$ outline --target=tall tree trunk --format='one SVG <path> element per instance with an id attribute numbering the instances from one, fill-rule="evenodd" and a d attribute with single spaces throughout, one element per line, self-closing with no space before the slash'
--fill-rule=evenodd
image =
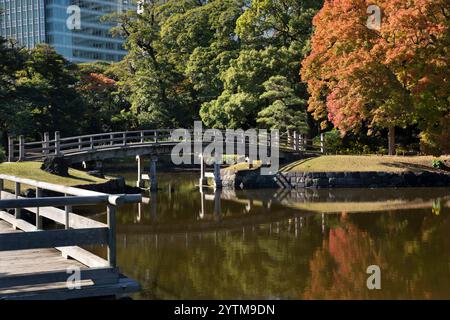
<path id="1" fill-rule="evenodd" d="M 396 150 L 395 149 L 395 128 L 396 127 L 393 126 L 389 127 L 388 138 L 388 149 L 389 155 L 395 155 Z"/>

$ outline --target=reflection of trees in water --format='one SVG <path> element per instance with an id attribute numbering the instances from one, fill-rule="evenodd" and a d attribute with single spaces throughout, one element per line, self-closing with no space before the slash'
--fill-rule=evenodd
<path id="1" fill-rule="evenodd" d="M 150 238 L 145 235 L 127 236 L 127 248 L 119 248 L 119 256 L 120 266 L 126 274 L 138 280 L 145 289 L 143 297 L 198 299 L 214 298 L 261 298 L 278 297 L 287 298 L 296 296 L 304 289 L 309 272 L 308 263 L 316 247 L 320 245 L 321 239 L 320 225 L 312 225 L 295 236 L 293 228 L 287 233 L 288 224 L 284 223 L 279 225 L 280 233 L 269 236 L 269 226 L 255 226 L 255 231 L 247 230 L 244 235 L 240 232 L 219 233 L 217 240 L 214 234 L 204 234 L 200 237 L 189 238 L 188 247 L 183 235 L 170 240 L 171 236 L 161 236 L 156 250 L 154 237 Z"/>
<path id="2" fill-rule="evenodd" d="M 430 214 L 423 214 L 411 212 L 406 214 L 392 212 L 385 214 L 357 214 L 341 218 L 341 224 L 329 231 L 328 239 L 324 241 L 322 247 L 317 249 L 310 263 L 311 278 L 308 286 L 301 298 L 351 299 L 389 298 L 424 299 L 432 298 L 439 299 L 450 297 L 450 279 L 449 254 L 448 250 L 450 243 L 450 220 L 446 217 L 437 217 Z M 369 265 L 380 265 L 382 274 L 382 291 L 371 291 L 366 288 L 366 281 L 368 276 L 365 272 Z"/>

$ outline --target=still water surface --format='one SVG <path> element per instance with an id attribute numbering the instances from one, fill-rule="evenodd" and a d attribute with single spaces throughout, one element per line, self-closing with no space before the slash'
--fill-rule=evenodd
<path id="1" fill-rule="evenodd" d="M 135 299 L 391 299 L 450 299 L 450 188 L 440 189 L 327 190 L 303 192 L 267 190 L 214 193 L 210 188 L 200 193 L 197 185 L 198 173 L 180 172 L 158 174 L 160 192 L 146 195 L 149 204 L 125 206 L 118 211 L 118 231 L 117 235 L 118 263 L 123 273 L 139 282 L 143 289 Z M 378 265 L 381 269 L 381 290 L 368 290 L 366 284 L 367 277 L 366 268 L 371 265 Z M 136 176 L 125 174 L 127 181 L 133 185 Z"/>

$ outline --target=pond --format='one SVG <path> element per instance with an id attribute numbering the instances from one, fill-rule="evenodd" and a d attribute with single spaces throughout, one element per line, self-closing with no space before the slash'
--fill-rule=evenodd
<path id="1" fill-rule="evenodd" d="M 158 179 L 160 190 L 156 195 L 144 194 L 146 204 L 125 206 L 118 210 L 117 242 L 119 267 L 123 273 L 139 282 L 143 290 L 134 299 L 450 299 L 450 188 L 422 189 L 358 189 L 306 191 L 282 190 L 228 191 L 216 192 L 210 189 L 199 190 L 197 186 L 199 174 L 195 172 L 159 173 Z M 379 266 L 381 273 L 381 290 L 369 290 L 367 286 L 367 268 L 372 265 Z M 135 183 L 135 174 L 121 174 L 131 184 Z"/>

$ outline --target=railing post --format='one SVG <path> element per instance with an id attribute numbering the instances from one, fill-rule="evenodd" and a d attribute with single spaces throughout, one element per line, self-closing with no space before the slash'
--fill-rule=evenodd
<path id="1" fill-rule="evenodd" d="M 15 160 L 14 151 L 14 137 L 10 136 L 8 136 L 8 160 L 9 162 L 13 162 Z"/>
<path id="2" fill-rule="evenodd" d="M 55 133 L 55 155 L 58 156 L 60 155 L 60 133 L 61 132 L 57 131 Z"/>
<path id="3" fill-rule="evenodd" d="M 80 136 L 80 138 L 78 138 L 78 150 L 82 150 L 83 146 L 83 140 Z"/>
<path id="4" fill-rule="evenodd" d="M 90 138 L 90 149 L 93 150 L 94 150 L 94 141 L 92 135 Z"/>
<path id="5" fill-rule="evenodd" d="M 72 206 L 68 205 L 66 205 L 65 208 L 65 229 L 70 229 L 69 221 L 70 219 L 70 213 L 72 210 Z M 69 196 L 67 195 L 69 194 L 65 194 L 65 197 Z"/>
<path id="6" fill-rule="evenodd" d="M 154 136 L 155 143 L 158 143 L 158 131 L 156 130 L 155 129 Z"/>
<path id="7" fill-rule="evenodd" d="M 144 143 L 144 139 L 145 141 L 144 136 L 144 131 L 140 131 L 140 140 L 141 144 Z"/>
<path id="8" fill-rule="evenodd" d="M 294 151 L 298 151 L 299 149 L 299 142 L 298 138 L 299 138 L 297 133 L 295 130 L 293 134 L 294 136 Z"/>
<path id="9" fill-rule="evenodd" d="M 325 150 L 324 139 L 324 135 L 322 132 L 320 136 L 320 141 L 321 153 L 323 154 Z"/>
<path id="10" fill-rule="evenodd" d="M 37 207 L 36 214 L 36 230 L 41 230 L 42 228 L 42 217 L 40 215 L 40 209 L 41 208 Z M 38 198 L 42 197 L 42 189 L 40 188 L 36 188 L 36 198 Z"/>
<path id="11" fill-rule="evenodd" d="M 25 142 L 24 137 L 25 136 L 21 135 L 19 137 L 19 161 L 24 161 L 25 159 Z"/>
<path id="12" fill-rule="evenodd" d="M 109 230 L 108 231 L 108 245 L 107 252 L 108 260 L 110 267 L 116 267 L 116 209 L 113 205 L 108 205 L 107 208 L 107 222 Z"/>
<path id="13" fill-rule="evenodd" d="M 42 146 L 43 151 L 42 149 L 44 155 L 48 155 L 49 153 L 49 149 L 50 145 L 49 143 L 50 139 L 49 132 L 45 132 L 43 136 L 44 138 Z"/>
<path id="14" fill-rule="evenodd" d="M 21 184 L 17 182 L 15 182 L 15 197 L 17 200 L 20 196 L 21 188 Z M 20 219 L 21 213 L 21 209 L 19 208 L 15 208 L 15 217 L 16 219 Z"/>
<path id="15" fill-rule="evenodd" d="M 123 138 L 123 146 L 126 146 L 127 144 L 127 133 L 125 132 L 122 134 Z"/>
<path id="16" fill-rule="evenodd" d="M 110 144 L 111 146 L 114 145 L 114 134 L 110 134 Z"/>

